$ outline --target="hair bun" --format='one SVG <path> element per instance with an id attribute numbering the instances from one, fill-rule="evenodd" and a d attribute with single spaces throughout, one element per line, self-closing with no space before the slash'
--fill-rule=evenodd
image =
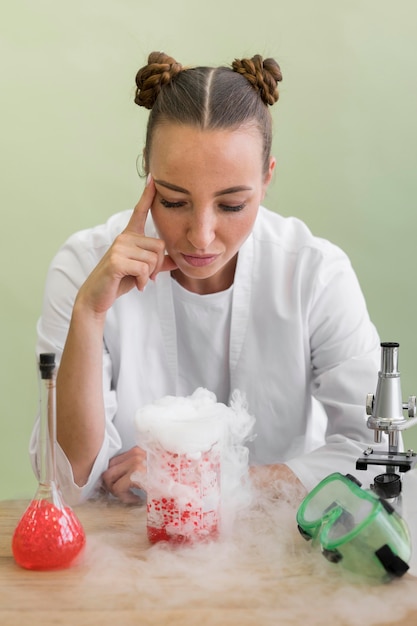
<path id="1" fill-rule="evenodd" d="M 263 59 L 261 55 L 256 55 L 249 59 L 235 59 L 232 65 L 233 70 L 238 73 L 243 75 L 259 93 L 261 98 L 265 104 L 272 105 L 279 99 L 279 93 L 277 83 L 282 80 L 282 74 L 278 63 L 272 58 Z"/>
<path id="2" fill-rule="evenodd" d="M 177 63 L 175 59 L 162 52 L 152 52 L 148 58 L 148 64 L 140 69 L 137 73 L 136 78 L 136 83 L 137 87 L 134 101 L 135 103 L 148 109 L 152 109 L 154 103 L 163 85 L 168 83 L 180 73 L 183 69 L 181 64 Z"/>

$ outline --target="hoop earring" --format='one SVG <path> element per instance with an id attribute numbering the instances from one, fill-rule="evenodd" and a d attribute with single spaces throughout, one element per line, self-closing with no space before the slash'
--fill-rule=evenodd
<path id="1" fill-rule="evenodd" d="M 139 153 L 136 159 L 135 166 L 136 164 L 136 170 L 139 177 L 142 178 L 146 177 L 146 171 L 143 153 Z"/>

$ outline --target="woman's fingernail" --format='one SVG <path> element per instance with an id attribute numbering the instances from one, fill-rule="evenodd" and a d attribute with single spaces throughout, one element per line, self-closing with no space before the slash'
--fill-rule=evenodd
<path id="1" fill-rule="evenodd" d="M 151 173 L 149 173 L 146 180 L 146 185 L 147 187 L 150 183 L 152 179 L 152 177 Z"/>

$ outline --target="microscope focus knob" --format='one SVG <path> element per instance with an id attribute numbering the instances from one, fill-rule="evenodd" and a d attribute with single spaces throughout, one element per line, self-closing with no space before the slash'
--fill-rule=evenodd
<path id="1" fill-rule="evenodd" d="M 411 418 L 416 417 L 417 410 L 416 405 L 416 396 L 410 396 L 408 400 L 408 402 L 404 407 L 408 412 L 408 416 Z"/>
<path id="2" fill-rule="evenodd" d="M 374 394 L 370 393 L 368 393 L 366 399 L 366 414 L 370 416 L 371 416 L 373 412 L 374 400 Z"/>

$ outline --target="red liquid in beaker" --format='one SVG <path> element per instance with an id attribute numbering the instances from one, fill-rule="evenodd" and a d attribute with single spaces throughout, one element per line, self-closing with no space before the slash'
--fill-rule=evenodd
<path id="1" fill-rule="evenodd" d="M 151 472 L 154 480 L 149 484 L 147 503 L 147 534 L 150 542 L 167 541 L 174 543 L 190 543 L 196 541 L 203 541 L 217 538 L 219 529 L 220 479 L 220 452 L 215 446 L 208 451 L 195 455 L 181 455 L 163 450 L 148 455 L 148 472 Z"/>
<path id="2" fill-rule="evenodd" d="M 86 540 L 84 531 L 78 519 L 69 507 L 59 508 L 44 498 L 32 501 L 15 529 L 12 541 L 12 549 L 15 560 L 21 566 L 27 569 L 38 570 L 48 570 L 68 567 L 83 548 Z"/>

